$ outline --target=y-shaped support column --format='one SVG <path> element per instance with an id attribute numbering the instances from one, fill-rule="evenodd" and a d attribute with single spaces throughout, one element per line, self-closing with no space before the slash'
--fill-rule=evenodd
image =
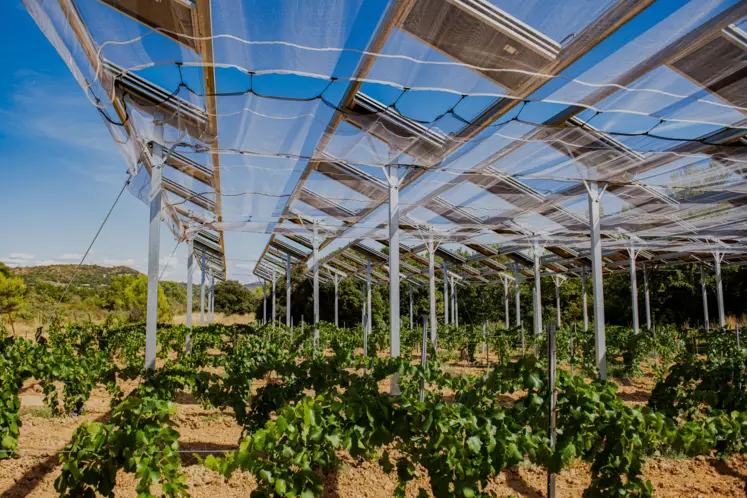
<path id="1" fill-rule="evenodd" d="M 704 325 L 706 333 L 710 332 L 709 331 L 709 318 L 708 301 L 706 283 L 705 277 L 703 269 L 703 263 L 700 264 L 701 290 L 702 298 L 703 305 L 704 319 Z"/>
<path id="2" fill-rule="evenodd" d="M 443 289 L 444 311 L 444 324 L 447 325 L 449 324 L 449 293 L 448 274 L 447 263 L 444 261 L 442 265 L 443 275 Z"/>
<path id="3" fill-rule="evenodd" d="M 717 301 L 719 321 L 719 324 L 721 328 L 726 327 L 723 295 L 723 291 L 721 269 L 721 263 L 724 257 L 724 253 L 719 251 L 713 251 L 714 261 L 714 266 L 716 281 Z"/>
<path id="4" fill-rule="evenodd" d="M 541 278 L 540 255 L 541 249 L 539 244 L 534 244 L 532 248 L 534 256 L 534 286 L 535 284 L 534 293 L 534 335 L 537 336 L 541 334 L 542 328 L 541 284 Z"/>
<path id="5" fill-rule="evenodd" d="M 604 313 L 604 305 L 602 271 L 602 254 L 600 220 L 600 200 L 607 186 L 600 191 L 596 181 L 589 181 L 584 183 L 587 189 L 589 209 L 590 239 L 592 270 L 592 280 L 594 328 L 596 359 L 596 364 L 601 380 L 606 380 L 607 376 L 606 343 Z"/>
<path id="6" fill-rule="evenodd" d="M 628 248 L 629 257 L 630 273 L 631 297 L 633 327 L 634 335 L 638 335 L 639 331 L 638 298 L 637 287 L 637 282 L 635 261 L 638 253 L 633 247 Z"/>

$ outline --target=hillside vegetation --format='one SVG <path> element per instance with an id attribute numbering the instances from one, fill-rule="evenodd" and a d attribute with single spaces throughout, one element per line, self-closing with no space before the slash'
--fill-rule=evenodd
<path id="1" fill-rule="evenodd" d="M 36 326 L 48 323 L 52 315 L 58 316 L 61 320 L 77 322 L 85 321 L 100 322 L 111 316 L 121 321 L 135 322 L 144 320 L 147 297 L 147 277 L 136 270 L 126 266 L 107 267 L 96 265 L 56 265 L 14 268 L 8 268 L 0 264 L 8 278 L 21 279 L 24 285 L 22 303 L 13 307 L 12 312 L 0 309 L 1 320 L 7 324 L 12 325 L 11 318 L 31 323 Z M 260 299 L 255 291 L 246 288 L 236 281 L 216 283 L 215 312 L 229 314 L 247 314 L 255 310 Z M 173 316 L 186 313 L 187 294 L 186 283 L 161 280 L 159 294 L 159 321 L 169 322 Z M 199 310 L 200 296 L 199 280 L 195 277 L 193 291 L 193 311 Z M 74 276 L 73 283 L 65 293 L 65 288 Z"/>
<path id="2" fill-rule="evenodd" d="M 23 278 L 27 286 L 33 286 L 38 284 L 67 285 L 78 267 L 77 263 L 68 265 L 56 265 L 14 268 L 10 270 L 13 275 Z M 96 265 L 82 265 L 78 271 L 75 280 L 77 285 L 81 287 L 98 288 L 110 285 L 113 277 L 122 275 L 137 276 L 139 272 L 126 266 L 107 267 Z"/>

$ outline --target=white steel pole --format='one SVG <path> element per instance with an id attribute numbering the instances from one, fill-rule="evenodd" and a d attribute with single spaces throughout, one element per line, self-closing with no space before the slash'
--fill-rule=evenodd
<path id="1" fill-rule="evenodd" d="M 453 274 L 449 279 L 450 281 L 450 290 L 449 288 L 450 294 L 450 324 L 456 324 L 456 309 L 455 286 L 455 280 Z"/>
<path id="2" fill-rule="evenodd" d="M 629 254 L 630 270 L 631 299 L 634 336 L 639 333 L 638 297 L 637 286 L 637 279 L 635 261 L 636 257 L 636 253 L 633 248 L 628 249 Z"/>
<path id="3" fill-rule="evenodd" d="M 520 297 L 520 274 L 519 270 L 518 263 L 514 263 L 515 289 L 515 302 L 516 326 L 521 326 L 521 320 Z"/>
<path id="4" fill-rule="evenodd" d="M 333 278 L 334 282 L 334 319 L 335 327 L 339 329 L 338 320 L 338 310 L 339 312 L 338 303 L 338 293 L 339 275 L 334 274 Z"/>
<path id="5" fill-rule="evenodd" d="M 361 286 L 363 287 L 362 294 L 362 319 L 361 324 L 364 331 L 367 325 L 366 316 L 366 296 L 365 283 Z"/>
<path id="6" fill-rule="evenodd" d="M 368 336 L 372 330 L 372 301 L 371 286 L 372 276 L 371 265 L 370 260 L 367 260 L 367 269 L 366 292 L 367 311 L 366 318 L 366 328 L 365 326 L 366 333 L 365 337 L 369 337 Z"/>
<path id="7" fill-rule="evenodd" d="M 390 357 L 399 357 L 400 353 L 400 244 L 400 226 L 399 188 L 398 165 L 388 167 L 389 199 L 389 287 L 390 309 Z M 390 395 L 400 395 L 397 375 L 393 375 L 390 384 Z"/>
<path id="8" fill-rule="evenodd" d="M 145 369 L 154 369 L 156 361 L 158 304 L 160 237 L 161 211 L 162 201 L 162 165 L 165 159 L 163 148 L 163 115 L 159 111 L 154 118 L 154 140 L 152 148 L 151 175 L 149 197 L 150 212 L 149 221 L 148 278 L 147 295 L 146 334 L 145 354 Z"/>
<path id="9" fill-rule="evenodd" d="M 286 265 L 286 327 L 290 328 L 291 324 L 291 258 L 290 254 L 287 254 Z"/>
<path id="10" fill-rule="evenodd" d="M 651 317 L 650 296 L 648 278 L 648 271 L 647 267 L 645 263 L 643 263 L 642 268 L 644 284 L 644 297 L 646 316 L 646 322 L 647 330 L 651 330 Z"/>
<path id="11" fill-rule="evenodd" d="M 596 181 L 589 181 L 587 185 L 589 209 L 591 244 L 592 276 L 593 308 L 596 364 L 601 380 L 607 380 L 606 340 L 605 333 L 602 264 L 602 257 L 600 217 L 600 199 L 602 195 Z"/>
<path id="12" fill-rule="evenodd" d="M 210 277 L 210 323 L 215 323 L 215 276 L 211 272 Z"/>
<path id="13" fill-rule="evenodd" d="M 719 321 L 719 324 L 721 328 L 726 327 L 723 295 L 721 264 L 724 254 L 717 250 L 714 254 L 714 266 L 716 281 L 717 301 Z"/>
<path id="14" fill-rule="evenodd" d="M 437 351 L 437 323 L 435 279 L 435 248 L 432 238 L 427 246 L 428 251 L 429 273 L 429 283 L 430 325 L 430 337 L 435 351 Z"/>
<path id="15" fill-rule="evenodd" d="M 708 300 L 706 284 L 705 275 L 703 269 L 703 263 L 700 264 L 701 288 L 702 298 L 703 304 L 704 320 L 704 324 L 706 333 L 708 333 L 710 326 L 709 319 Z"/>
<path id="16" fill-rule="evenodd" d="M 534 306 L 535 304 L 534 313 L 534 335 L 537 336 L 541 334 L 542 328 L 542 317 L 541 294 L 541 278 L 540 255 L 540 250 L 539 245 L 535 244 L 534 247 L 534 277 L 535 291 Z"/>
<path id="17" fill-rule="evenodd" d="M 188 253 L 187 266 L 187 286 L 186 325 L 188 329 L 192 329 L 193 288 L 193 282 L 194 264 L 195 266 L 193 251 L 194 244 L 192 236 L 187 241 L 187 249 Z M 186 346 L 185 348 L 188 355 L 191 350 L 191 335 L 189 332 L 186 337 Z"/>
<path id="18" fill-rule="evenodd" d="M 588 317 L 588 309 L 587 298 L 586 285 L 587 281 L 586 270 L 586 266 L 581 266 L 581 285 L 582 299 L 583 317 L 583 321 L 584 331 L 588 331 L 589 320 Z"/>
<path id="19" fill-rule="evenodd" d="M 205 320 L 209 326 L 210 324 L 210 306 L 212 306 L 212 302 L 210 299 L 210 279 L 212 275 L 209 271 L 208 273 L 207 278 L 207 283 L 205 284 L 207 287 L 207 295 L 206 300 L 207 298 L 207 304 L 204 306 L 207 306 L 207 310 L 205 314 Z"/>
<path id="20" fill-rule="evenodd" d="M 508 281 L 508 277 L 502 277 L 504 288 L 504 297 L 505 319 L 505 328 L 508 329 L 510 325 L 510 311 L 509 298 Z"/>
<path id="21" fill-rule="evenodd" d="M 202 264 L 201 283 L 200 302 L 201 300 L 200 327 L 205 325 L 205 311 L 206 287 L 205 289 L 206 281 L 206 274 L 207 270 L 206 265 L 206 253 L 203 248 L 202 255 Z"/>
<path id="22" fill-rule="evenodd" d="M 458 288 L 458 281 L 457 281 L 454 288 L 454 308 L 455 324 L 458 328 L 459 326 L 459 309 Z"/>
<path id="23" fill-rule="evenodd" d="M 560 296 L 560 286 L 562 282 L 560 278 L 554 278 L 555 287 L 556 307 L 556 323 L 557 329 L 561 329 L 561 319 Z"/>
<path id="24" fill-rule="evenodd" d="M 318 347 L 319 339 L 319 329 L 318 325 L 319 319 L 319 258 L 318 256 L 319 248 L 318 225 L 315 221 L 313 228 L 313 291 L 314 331 L 313 341 L 314 347 Z"/>
<path id="25" fill-rule="evenodd" d="M 447 325 L 449 324 L 449 299 L 448 276 L 447 264 L 445 261 L 442 263 L 443 277 L 443 289 L 444 311 L 444 324 Z"/>
<path id="26" fill-rule="evenodd" d="M 272 273 L 272 278 L 271 313 L 271 318 L 273 330 L 275 326 L 276 314 L 276 270 L 273 264 Z"/>

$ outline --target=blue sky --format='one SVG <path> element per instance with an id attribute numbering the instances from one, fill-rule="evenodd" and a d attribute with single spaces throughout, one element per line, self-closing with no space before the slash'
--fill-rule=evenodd
<path id="1" fill-rule="evenodd" d="M 0 210 L 3 214 L 0 234 L 0 259 L 9 265 L 71 264 L 79 261 L 127 177 L 125 163 L 97 112 L 88 100 L 60 57 L 19 2 L 0 2 L 0 13 L 5 27 L 0 32 L 4 69 L 0 84 L 0 166 L 2 173 L 0 184 Z M 124 264 L 144 272 L 147 267 L 148 208 L 128 192 L 120 200 L 86 262 L 107 265 Z M 164 278 L 185 281 L 187 248 L 181 243 L 164 274 Z M 236 260 L 230 264 L 234 278 L 249 282 L 254 263 Z M 165 265 L 176 243 L 162 224 L 161 264 Z M 253 246 L 246 254 L 258 254 L 267 237 L 254 237 Z"/>

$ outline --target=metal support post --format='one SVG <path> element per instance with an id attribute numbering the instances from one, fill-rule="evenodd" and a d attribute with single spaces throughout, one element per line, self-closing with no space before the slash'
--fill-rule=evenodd
<path id="1" fill-rule="evenodd" d="M 263 319 L 262 321 L 263 325 L 267 323 L 267 313 L 266 292 L 266 280 L 263 279 L 262 285 L 263 287 Z"/>
<path id="2" fill-rule="evenodd" d="M 410 329 L 413 329 L 414 324 L 413 323 L 413 295 L 412 284 L 409 284 L 409 319 Z"/>
<path id="3" fill-rule="evenodd" d="M 549 429 L 550 449 L 555 450 L 557 437 L 556 422 L 556 408 L 557 404 L 556 381 L 556 330 L 554 324 L 550 324 L 548 332 L 548 358 L 549 374 L 548 378 L 549 390 L 549 417 L 548 424 Z M 552 473 L 548 472 L 547 491 L 548 498 L 556 498 L 556 475 Z"/>
<path id="4" fill-rule="evenodd" d="M 154 118 L 154 141 L 152 145 L 152 154 L 149 199 L 150 210 L 149 217 L 148 281 L 147 292 L 146 333 L 145 354 L 145 369 L 154 369 L 156 361 L 158 304 L 160 235 L 162 196 L 162 165 L 165 160 L 163 148 L 163 115 L 158 111 Z"/>
<path id="5" fill-rule="evenodd" d="M 714 258 L 714 266 L 716 281 L 717 301 L 719 321 L 720 328 L 724 328 L 726 326 L 725 317 L 722 282 L 721 267 L 721 263 L 725 254 L 719 251 L 713 252 Z"/>
<path id="6" fill-rule="evenodd" d="M 291 327 L 291 257 L 288 253 L 286 263 L 286 323 L 286 327 Z"/>
<path id="7" fill-rule="evenodd" d="M 454 321 L 456 326 L 459 327 L 459 310 L 458 289 L 458 281 L 454 289 L 454 310 L 455 319 Z"/>
<path id="8" fill-rule="evenodd" d="M 521 325 L 520 293 L 520 274 L 518 264 L 514 263 L 515 289 L 515 306 L 516 322 L 515 322 L 517 326 Z"/>
<path id="9" fill-rule="evenodd" d="M 202 260 L 201 269 L 201 286 L 200 299 L 201 303 L 200 312 L 200 326 L 205 326 L 205 296 L 206 288 L 205 290 L 206 278 L 206 254 L 204 249 L 202 255 L 201 262 Z"/>
<path id="10" fill-rule="evenodd" d="M 334 274 L 334 318 L 335 328 L 339 328 L 338 322 L 339 314 L 339 299 L 338 301 L 339 296 L 338 292 L 339 288 L 339 282 L 340 278 L 338 274 Z"/>
<path id="11" fill-rule="evenodd" d="M 366 318 L 366 322 L 364 338 L 367 338 L 369 333 L 372 331 L 372 294 L 371 289 L 372 281 L 372 277 L 371 264 L 369 259 L 367 262 L 367 272 L 366 291 L 367 311 Z"/>
<path id="12" fill-rule="evenodd" d="M 276 320 L 276 279 L 277 281 L 276 274 L 276 270 L 273 264 L 272 277 L 272 291 L 271 300 L 272 298 L 271 307 L 271 317 L 273 329 L 274 329 Z"/>
<path id="13" fill-rule="evenodd" d="M 508 281 L 508 277 L 502 277 L 504 289 L 504 303 L 505 323 L 505 327 L 507 330 L 510 326 L 510 311 L 509 298 Z"/>
<path id="14" fill-rule="evenodd" d="M 437 337 L 436 301 L 435 278 L 435 249 L 434 242 L 431 238 L 427 246 L 429 269 L 429 289 L 430 327 L 430 338 L 435 351 L 437 352 L 437 346 L 438 342 Z"/>
<path id="15" fill-rule="evenodd" d="M 400 184 L 398 176 L 398 166 L 388 166 L 389 202 L 389 268 L 390 326 L 390 357 L 399 357 L 400 353 L 400 244 L 400 223 L 399 190 Z M 398 375 L 394 374 L 391 379 L 390 388 L 390 394 L 399 395 Z"/>
<path id="16" fill-rule="evenodd" d="M 708 301 L 706 284 L 705 275 L 703 269 L 704 264 L 700 263 L 701 288 L 702 300 L 703 304 L 704 320 L 704 324 L 706 333 L 710 332 L 709 331 L 709 318 Z"/>
<path id="17" fill-rule="evenodd" d="M 449 322 L 452 324 L 456 324 L 456 317 L 455 319 L 456 312 L 455 282 L 453 274 L 449 279 L 450 286 L 449 290 L 450 294 L 450 318 Z"/>
<path id="18" fill-rule="evenodd" d="M 486 331 L 487 321 L 483 322 L 482 332 L 482 336 L 481 353 L 484 357 L 486 350 L 486 338 L 487 336 Z"/>
<path id="19" fill-rule="evenodd" d="M 596 364 L 601 380 L 606 380 L 607 376 L 606 343 L 605 331 L 603 285 L 602 268 L 602 253 L 600 223 L 600 200 L 606 187 L 600 191 L 596 181 L 589 181 L 585 183 L 588 193 L 589 217 L 591 241 L 592 279 L 594 330 L 596 358 Z"/>
<path id="20" fill-rule="evenodd" d="M 633 248 L 629 248 L 628 251 L 629 255 L 630 271 L 631 299 L 633 326 L 634 335 L 638 335 L 639 331 L 638 300 L 637 285 L 637 279 L 635 262 L 637 253 Z"/>
<path id="21" fill-rule="evenodd" d="M 586 267 L 582 265 L 581 270 L 581 283 L 582 301 L 583 317 L 583 321 L 584 331 L 588 331 L 589 320 L 588 319 L 588 310 L 587 297 L 586 286 L 587 280 L 586 271 Z"/>
<path id="22" fill-rule="evenodd" d="M 644 281 L 644 296 L 646 316 L 646 322 L 647 330 L 651 330 L 651 317 L 650 296 L 648 278 L 648 271 L 647 267 L 645 263 L 643 263 L 642 268 L 643 277 Z"/>
<path id="23" fill-rule="evenodd" d="M 312 242 L 313 248 L 313 315 L 314 325 L 313 344 L 315 348 L 319 346 L 319 330 L 318 326 L 319 318 L 319 261 L 318 253 L 319 249 L 318 224 L 314 221 L 313 232 L 313 238 Z"/>
<path id="24" fill-rule="evenodd" d="M 555 286 L 556 310 L 556 325 L 559 330 L 561 327 L 561 323 L 560 290 L 560 285 L 563 283 L 560 277 L 553 278 Z"/>
<path id="25" fill-rule="evenodd" d="M 449 297 L 448 276 L 447 263 L 444 261 L 442 265 L 443 275 L 443 289 L 444 311 L 444 324 L 447 325 L 449 324 Z"/>
<path id="26" fill-rule="evenodd" d="M 215 276 L 211 272 L 210 277 L 210 324 L 215 323 Z"/>
<path id="27" fill-rule="evenodd" d="M 193 252 L 194 248 L 193 238 L 189 237 L 187 241 L 187 249 L 188 253 L 187 264 L 187 284 L 186 327 L 190 330 L 192 327 L 193 289 L 192 290 L 194 267 L 195 265 Z M 186 343 L 185 348 L 186 354 L 189 354 L 191 350 L 191 333 L 188 333 L 186 337 Z"/>
<path id="28" fill-rule="evenodd" d="M 427 350 L 427 341 L 428 315 L 423 314 L 423 326 L 421 348 L 421 367 L 425 368 L 426 364 Z M 424 377 L 420 379 L 420 390 L 419 399 L 422 403 L 424 401 L 425 383 Z"/>
<path id="29" fill-rule="evenodd" d="M 204 305 L 205 307 L 205 325 L 210 325 L 210 272 L 208 268 L 205 274 L 205 281 L 204 285 L 205 301 Z"/>
<path id="30" fill-rule="evenodd" d="M 534 322 L 534 336 L 540 336 L 543 326 L 542 321 L 541 286 L 540 246 L 536 243 L 533 247 L 534 259 Z"/>

